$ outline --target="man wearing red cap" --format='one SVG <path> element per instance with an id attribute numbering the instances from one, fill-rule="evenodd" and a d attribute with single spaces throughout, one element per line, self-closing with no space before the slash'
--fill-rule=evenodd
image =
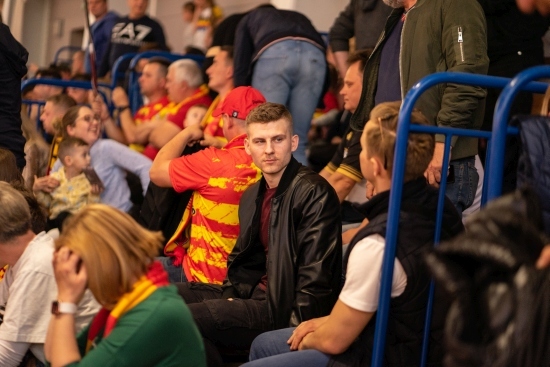
<path id="1" fill-rule="evenodd" d="M 232 90 L 214 112 L 215 116 L 223 116 L 224 122 L 223 130 L 228 142 L 223 149 L 210 147 L 193 154 L 179 157 L 185 146 L 202 138 L 204 132 L 197 126 L 191 126 L 183 130 L 161 149 L 154 161 L 150 172 L 151 180 L 157 185 L 163 187 L 172 187 L 178 192 L 194 190 L 190 203 L 189 215 L 185 215 L 175 235 L 170 239 L 165 248 L 165 253 L 171 257 L 171 265 L 184 267 L 181 277 L 172 281 L 187 281 L 221 284 L 226 274 L 227 257 L 233 248 L 239 233 L 238 207 L 241 196 L 246 189 L 261 178 L 261 173 L 245 150 L 246 127 L 245 118 L 253 108 L 265 102 L 261 93 L 252 87 L 243 87 Z"/>

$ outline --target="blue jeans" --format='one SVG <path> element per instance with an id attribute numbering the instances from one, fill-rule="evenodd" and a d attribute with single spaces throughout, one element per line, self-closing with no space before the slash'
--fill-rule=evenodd
<path id="1" fill-rule="evenodd" d="M 324 52 L 309 42 L 294 40 L 285 40 L 276 43 L 266 49 L 255 63 L 252 81 L 252 86 L 261 91 L 267 101 L 286 105 L 292 115 L 294 124 L 294 131 L 299 137 L 299 144 L 294 156 L 302 164 L 307 165 L 306 150 L 307 136 L 313 115 L 322 94 L 326 71 L 326 61 Z"/>
<path id="2" fill-rule="evenodd" d="M 178 266 L 174 266 L 172 258 L 168 257 L 156 257 L 155 260 L 160 262 L 165 270 L 168 274 L 168 278 L 171 283 L 175 283 L 188 282 L 182 265 Z"/>
<path id="3" fill-rule="evenodd" d="M 454 170 L 454 182 L 447 182 L 446 195 L 454 205 L 460 214 L 466 209 L 470 207 L 474 201 L 477 189 L 479 177 L 475 164 L 475 156 L 450 161 L 450 170 Z M 449 173 L 449 177 L 453 177 L 453 173 Z"/>
<path id="4" fill-rule="evenodd" d="M 250 353 L 250 362 L 242 365 L 248 367 L 278 367 L 282 366 L 289 367 L 317 367 L 326 366 L 330 360 L 330 356 L 319 351 L 315 350 L 290 351 L 289 346 L 286 342 L 290 337 L 295 328 L 288 328 L 267 332 L 260 335 L 253 341 Z"/>

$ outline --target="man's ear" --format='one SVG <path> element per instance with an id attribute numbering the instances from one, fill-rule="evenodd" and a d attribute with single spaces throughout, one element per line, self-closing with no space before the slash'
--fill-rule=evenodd
<path id="1" fill-rule="evenodd" d="M 297 148 L 299 143 L 299 136 L 297 135 L 292 135 L 291 138 L 291 150 L 292 152 L 296 151 Z"/>
<path id="2" fill-rule="evenodd" d="M 383 165 L 379 158 L 375 156 L 372 157 L 368 159 L 371 163 L 374 177 L 375 176 L 380 176 L 382 173 L 383 169 Z"/>

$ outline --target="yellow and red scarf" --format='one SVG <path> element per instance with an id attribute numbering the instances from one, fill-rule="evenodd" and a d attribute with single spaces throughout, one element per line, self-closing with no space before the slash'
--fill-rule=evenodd
<path id="1" fill-rule="evenodd" d="M 100 331 L 104 328 L 103 338 L 107 337 L 115 327 L 117 322 L 124 314 L 132 309 L 149 297 L 154 291 L 161 287 L 169 285 L 168 276 L 161 264 L 157 261 L 153 261 L 149 267 L 147 273 L 138 280 L 134 285 L 132 291 L 124 294 L 119 300 L 112 310 L 102 308 L 92 321 L 88 333 L 86 349 L 86 353 L 91 350 L 93 344 Z"/>

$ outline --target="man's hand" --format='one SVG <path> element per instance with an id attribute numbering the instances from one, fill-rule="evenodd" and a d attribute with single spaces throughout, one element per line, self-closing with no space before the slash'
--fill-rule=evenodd
<path id="1" fill-rule="evenodd" d="M 429 165 L 424 174 L 430 185 L 437 187 L 439 187 L 439 185 L 443 176 L 442 173 L 443 162 L 444 148 L 444 143 L 436 142 L 435 146 L 434 153 L 432 160 Z"/>
<path id="2" fill-rule="evenodd" d="M 366 198 L 370 200 L 376 193 L 373 183 L 367 181 L 366 186 Z"/>
<path id="3" fill-rule="evenodd" d="M 214 147 L 219 149 L 223 148 L 224 144 L 221 140 L 213 136 L 205 134 L 203 138 L 204 139 L 200 141 L 201 146 L 209 146 Z"/>
<path id="4" fill-rule="evenodd" d="M 58 180 L 51 176 L 46 176 L 38 178 L 35 174 L 35 179 L 33 185 L 33 192 L 43 191 L 49 193 L 50 193 L 57 188 L 60 184 Z"/>
<path id="5" fill-rule="evenodd" d="M 304 337 L 308 334 L 318 329 L 320 325 L 321 325 L 326 321 L 326 317 L 321 318 L 317 318 L 306 321 L 301 323 L 293 332 L 291 336 L 287 342 L 290 346 L 290 350 L 298 350 L 301 343 Z"/>
<path id="6" fill-rule="evenodd" d="M 188 141 L 187 143 L 188 145 L 192 145 L 202 139 L 204 135 L 203 131 L 199 125 L 191 125 L 183 130 L 188 137 Z"/>
<path id="7" fill-rule="evenodd" d="M 545 268 L 550 266 L 550 244 L 544 247 L 538 260 L 536 264 L 536 267 L 540 269 Z"/>
<path id="8" fill-rule="evenodd" d="M 91 103 L 93 113 L 99 117 L 101 121 L 102 122 L 103 122 L 111 117 L 110 116 L 107 106 L 100 95 L 97 95 L 93 100 L 92 105 Z"/>
<path id="9" fill-rule="evenodd" d="M 128 96 L 122 87 L 117 87 L 113 90 L 111 99 L 115 106 L 116 107 L 122 107 L 129 106 L 129 100 Z"/>
<path id="10" fill-rule="evenodd" d="M 101 187 L 97 184 L 92 184 L 91 187 L 91 194 L 95 195 L 99 195 L 103 192 L 103 188 Z"/>

